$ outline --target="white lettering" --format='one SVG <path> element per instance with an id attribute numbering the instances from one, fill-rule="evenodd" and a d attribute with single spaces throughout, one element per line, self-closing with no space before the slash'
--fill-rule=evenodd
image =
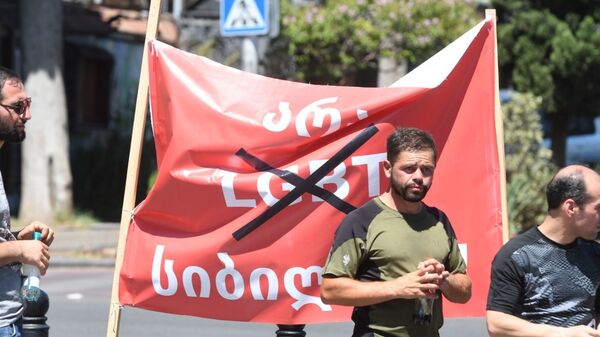
<path id="1" fill-rule="evenodd" d="M 332 307 L 323 303 L 318 296 L 313 296 L 303 293 L 296 287 L 295 280 L 296 276 L 300 276 L 301 288 L 309 288 L 322 284 L 322 266 L 310 266 L 306 268 L 292 267 L 287 270 L 283 277 L 284 287 L 288 295 L 297 300 L 291 305 L 296 311 L 309 304 L 317 305 L 322 311 L 331 311 Z M 216 257 L 223 263 L 224 267 L 216 273 L 215 282 L 218 294 L 223 298 L 229 300 L 238 300 L 242 298 L 245 291 L 245 285 L 244 278 L 240 272 L 236 270 L 234 261 L 227 253 L 219 252 Z M 152 280 L 154 292 L 162 296 L 173 296 L 178 290 L 178 280 L 173 268 L 174 264 L 173 260 L 164 259 L 164 271 L 167 276 L 168 283 L 166 288 L 161 287 L 161 270 L 165 245 L 156 245 L 152 269 Z M 266 300 L 277 301 L 279 294 L 279 279 L 275 271 L 269 268 L 260 267 L 251 272 L 248 281 L 253 300 L 264 301 L 266 297 L 261 288 L 261 280 L 267 279 Z M 208 271 L 199 266 L 187 266 L 181 276 L 185 294 L 190 297 L 210 298 L 211 280 Z M 199 295 L 194 287 L 194 280 L 197 275 L 199 280 Z M 230 278 L 233 282 L 233 290 L 228 290 L 226 283 Z M 316 285 L 312 282 L 316 277 Z"/>
<path id="2" fill-rule="evenodd" d="M 330 118 L 330 124 L 329 128 L 322 136 L 329 134 L 339 129 L 342 123 L 339 109 L 332 107 L 322 107 L 322 105 L 336 103 L 339 97 L 328 97 L 316 101 L 308 105 L 299 111 L 296 117 L 295 124 L 297 135 L 303 137 L 311 137 L 307 127 L 309 114 L 314 114 L 312 127 L 323 129 L 326 116 Z M 273 112 L 267 112 L 263 117 L 262 122 L 262 126 L 269 131 L 274 132 L 282 132 L 292 123 L 292 112 L 289 102 L 281 101 L 278 105 L 279 113 Z M 360 120 L 368 118 L 368 111 L 364 109 L 356 108 L 356 117 Z M 351 121 L 348 125 L 353 123 Z"/>
<path id="3" fill-rule="evenodd" d="M 349 194 L 349 185 L 347 180 L 343 178 L 346 171 L 345 165 L 342 163 L 335 167 L 333 173 L 327 175 L 320 179 L 316 185 L 322 188 L 326 184 L 336 184 L 336 190 L 334 193 L 338 198 L 342 199 L 346 198 Z M 311 174 L 318 170 L 326 161 L 324 160 L 317 160 L 315 161 L 310 161 L 309 165 Z M 314 195 L 312 197 L 313 202 L 321 202 L 324 200 Z"/>
<path id="4" fill-rule="evenodd" d="M 217 292 L 224 298 L 230 300 L 236 300 L 242 297 L 244 290 L 244 282 L 241 273 L 234 268 L 234 264 L 233 260 L 229 257 L 227 253 L 218 253 L 217 255 L 219 259 L 226 266 L 216 274 Z M 228 292 L 226 285 L 226 279 L 228 276 L 232 278 L 234 283 L 234 288 L 232 292 Z"/>
<path id="5" fill-rule="evenodd" d="M 366 119 L 368 116 L 368 111 L 363 109 L 357 109 L 356 111 L 358 119 L 361 120 Z"/>
<path id="6" fill-rule="evenodd" d="M 273 195 L 271 191 L 270 184 L 271 179 L 276 176 L 269 172 L 267 172 L 260 175 L 257 180 L 257 187 L 258 191 L 262 198 L 268 206 L 272 206 L 280 200 Z M 290 191 L 294 189 L 294 185 L 287 183 L 282 183 L 281 187 L 283 191 Z M 285 169 L 286 170 L 293 173 L 298 174 L 298 167 L 296 164 Z M 302 197 L 299 197 L 289 205 L 294 205 L 302 200 Z"/>
<path id="7" fill-rule="evenodd" d="M 368 189 L 369 197 L 373 197 L 377 196 L 381 194 L 380 189 L 380 164 L 386 160 L 386 153 L 376 153 L 378 154 L 373 154 L 353 157 L 351 158 L 352 164 L 356 166 L 361 165 L 367 165 L 368 179 Z"/>
<path id="8" fill-rule="evenodd" d="M 210 283 L 209 276 L 205 269 L 195 266 L 190 266 L 184 269 L 183 276 L 183 283 L 185 292 L 188 297 L 197 297 L 193 285 L 193 276 L 198 275 L 200 282 L 200 292 L 199 297 L 208 298 L 210 293 Z"/>
<path id="9" fill-rule="evenodd" d="M 227 208 L 228 207 L 245 207 L 252 208 L 256 207 L 256 201 L 253 199 L 237 199 L 235 194 L 234 187 L 234 179 L 237 175 L 236 173 L 222 170 L 220 172 L 222 177 L 221 181 L 221 185 Z"/>
<path id="10" fill-rule="evenodd" d="M 279 119 L 279 122 L 273 122 L 276 117 L 276 113 L 270 112 L 266 113 L 263 119 L 262 124 L 267 130 L 274 132 L 281 132 L 287 128 L 290 123 L 291 119 L 291 111 L 289 102 L 279 102 L 279 109 L 281 116 Z"/>
<path id="11" fill-rule="evenodd" d="M 261 276 L 267 277 L 268 285 L 267 300 L 276 300 L 278 292 L 278 281 L 277 277 L 275 273 L 272 269 L 264 268 L 257 268 L 251 273 L 250 278 L 250 286 L 252 294 L 254 299 L 259 300 L 264 300 L 264 297 L 261 291 L 260 286 L 260 280 Z"/>
<path id="12" fill-rule="evenodd" d="M 259 199 L 241 199 L 237 197 L 234 190 L 236 173 L 220 170 L 221 181 L 221 185 L 227 207 L 237 207 L 252 208 L 256 207 L 257 201 L 262 199 L 270 208 L 281 199 L 273 193 L 279 189 L 271 187 L 272 181 L 276 177 L 273 173 L 267 172 L 260 174 L 256 181 L 256 186 Z M 367 172 L 368 197 L 374 197 L 380 195 L 381 165 L 386 159 L 386 153 L 377 153 L 352 157 L 350 159 L 352 166 L 366 166 Z M 340 163 L 334 170 L 319 180 L 316 185 L 322 188 L 327 184 L 332 184 L 336 185 L 334 193 L 339 199 L 345 199 L 350 193 L 350 185 L 345 176 L 347 172 L 347 167 L 344 163 Z M 309 170 L 311 174 L 318 170 L 327 160 L 311 160 L 308 162 Z M 291 191 L 296 187 L 290 183 L 283 181 L 280 185 L 281 191 Z M 284 169 L 299 176 L 299 165 L 293 165 Z M 303 196 L 300 196 L 289 205 L 294 205 L 299 203 L 304 200 Z M 313 195 L 310 200 L 313 202 L 324 202 L 321 198 Z"/>
<path id="13" fill-rule="evenodd" d="M 289 295 L 297 301 L 292 304 L 292 307 L 296 310 L 298 310 L 305 305 L 310 304 L 315 304 L 323 311 L 330 311 L 332 310 L 331 306 L 324 304 L 319 297 L 307 295 L 299 291 L 296 287 L 294 281 L 296 275 L 301 275 L 301 283 L 304 288 L 312 286 L 312 275 L 316 273 L 318 280 L 318 284 L 322 284 L 322 278 L 321 274 L 322 268 L 317 266 L 312 266 L 306 269 L 298 267 L 291 268 L 284 274 L 284 282 L 285 288 Z"/>
<path id="14" fill-rule="evenodd" d="M 295 186 L 287 182 L 282 184 L 282 190 L 285 191 L 292 191 L 295 187 Z M 287 168 L 287 170 L 296 174 L 298 174 L 299 170 L 297 165 L 294 165 Z M 299 203 L 302 199 L 302 196 L 301 196 L 291 203 L 289 204 L 292 205 Z"/>
<path id="15" fill-rule="evenodd" d="M 296 121 L 296 130 L 298 135 L 304 137 L 310 137 L 310 133 L 307 129 L 307 121 L 309 114 L 313 113 L 314 114 L 312 126 L 316 128 L 323 128 L 324 120 L 327 115 L 331 119 L 329 128 L 324 135 L 329 134 L 339 129 L 341 124 L 341 116 L 338 109 L 331 107 L 322 108 L 320 105 L 337 102 L 338 97 L 331 97 L 329 98 L 324 98 L 310 104 L 304 108 L 298 113 Z"/>
<path id="16" fill-rule="evenodd" d="M 157 245 L 155 251 L 152 268 L 152 281 L 153 287 L 156 293 L 163 296 L 171 296 L 175 294 L 178 286 L 176 277 L 173 268 L 174 261 L 165 259 L 164 270 L 167 276 L 167 288 L 163 288 L 161 285 L 160 270 L 161 263 L 165 247 L 162 245 Z"/>

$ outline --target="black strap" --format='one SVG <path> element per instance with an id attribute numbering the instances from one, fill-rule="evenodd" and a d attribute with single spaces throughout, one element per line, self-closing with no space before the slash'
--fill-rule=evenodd
<path id="1" fill-rule="evenodd" d="M 291 172 L 274 168 L 257 158 L 251 155 L 243 149 L 238 150 L 235 154 L 241 157 L 258 171 L 268 171 L 280 177 L 295 186 L 294 189 L 257 217 L 231 234 L 238 241 L 266 222 L 289 205 L 306 192 L 316 195 L 346 214 L 355 209 L 355 207 L 338 198 L 332 193 L 316 185 L 325 175 L 341 163 L 363 145 L 379 131 L 378 128 L 371 124 L 314 172 L 305 180 Z"/>

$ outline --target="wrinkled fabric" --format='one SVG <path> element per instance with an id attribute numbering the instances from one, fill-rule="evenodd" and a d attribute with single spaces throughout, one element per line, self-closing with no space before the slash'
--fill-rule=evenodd
<path id="1" fill-rule="evenodd" d="M 8 265 L 0 266 L 0 327 L 7 327 L 16 321 L 21 317 L 23 310 L 23 305 L 19 290 L 21 286 L 21 281 L 20 264 L 15 263 Z M 8 241 L 17 240 L 10 230 L 10 210 L 3 183 L 2 177 L 0 173 L 0 245 Z"/>

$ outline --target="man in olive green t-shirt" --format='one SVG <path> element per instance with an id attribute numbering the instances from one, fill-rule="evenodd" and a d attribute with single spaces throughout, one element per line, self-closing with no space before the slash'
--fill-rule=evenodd
<path id="1" fill-rule="evenodd" d="M 430 134 L 414 128 L 399 128 L 387 138 L 387 159 L 384 163 L 385 174 L 390 180 L 389 190 L 351 213 L 345 218 L 336 232 L 332 249 L 323 272 L 323 282 L 321 286 L 321 296 L 324 303 L 355 306 L 352 317 L 355 324 L 353 337 L 401 336 L 415 336 L 422 337 L 437 336 L 443 321 L 440 292 L 451 302 L 466 303 L 471 297 L 471 280 L 466 274 L 466 265 L 459 251 L 456 237 L 448 219 L 443 212 L 422 202 L 432 182 L 436 157 L 435 144 Z"/>

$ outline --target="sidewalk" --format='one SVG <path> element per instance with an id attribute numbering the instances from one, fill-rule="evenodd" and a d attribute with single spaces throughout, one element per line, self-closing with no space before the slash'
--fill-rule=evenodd
<path id="1" fill-rule="evenodd" d="M 55 231 L 55 238 L 50 248 L 51 259 L 49 264 L 53 267 L 68 267 L 101 266 L 110 267 L 114 266 L 116 252 L 119 233 L 119 223 L 97 223 L 85 228 L 81 228 L 66 226 L 62 226 L 52 227 Z"/>

